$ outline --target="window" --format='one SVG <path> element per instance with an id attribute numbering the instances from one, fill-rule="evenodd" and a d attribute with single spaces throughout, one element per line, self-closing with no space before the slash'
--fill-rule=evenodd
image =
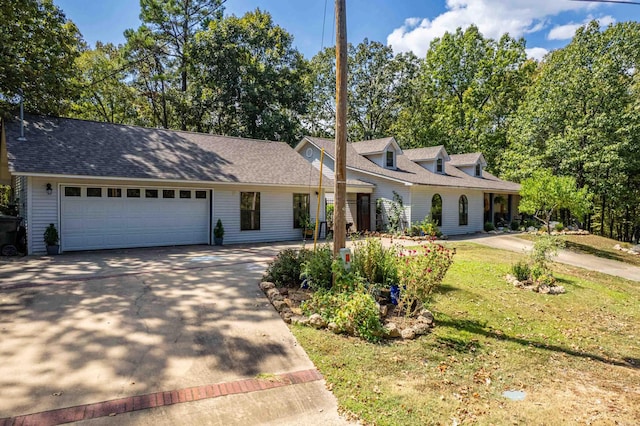
<path id="1" fill-rule="evenodd" d="M 102 188 L 87 188 L 87 197 L 102 197 Z"/>
<path id="2" fill-rule="evenodd" d="M 145 198 L 158 198 L 158 190 L 156 189 L 146 189 L 145 192 Z"/>
<path id="3" fill-rule="evenodd" d="M 173 190 L 164 190 L 162 191 L 163 195 L 163 198 L 167 199 L 170 198 L 175 198 L 175 191 Z"/>
<path id="4" fill-rule="evenodd" d="M 475 176 L 481 176 L 482 170 L 481 171 L 481 166 L 478 162 L 478 164 L 476 164 L 475 171 Z"/>
<path id="5" fill-rule="evenodd" d="M 438 158 L 436 162 L 436 172 L 439 173 L 443 173 L 444 170 L 443 165 L 443 160 L 442 158 Z"/>
<path id="6" fill-rule="evenodd" d="M 70 197 L 80 197 L 81 195 L 81 188 L 79 187 L 65 187 L 65 196 Z"/>
<path id="7" fill-rule="evenodd" d="M 198 190 L 200 191 L 195 191 L 195 198 L 198 199 L 206 199 L 207 197 L 206 191 L 202 190 Z"/>
<path id="8" fill-rule="evenodd" d="M 141 194 L 141 193 L 140 189 L 134 189 L 130 188 L 128 189 L 127 190 L 127 197 L 130 198 L 140 198 Z"/>
<path id="9" fill-rule="evenodd" d="M 386 164 L 387 168 L 393 168 L 394 166 L 394 152 L 392 151 L 387 151 L 386 154 Z"/>
<path id="10" fill-rule="evenodd" d="M 304 220 L 310 218 L 310 199 L 309 194 L 293 194 L 293 228 L 303 228 L 305 225 Z"/>
<path id="11" fill-rule="evenodd" d="M 435 194 L 432 198 L 431 215 L 432 221 L 438 226 L 442 226 L 442 199 L 439 194 Z"/>
<path id="12" fill-rule="evenodd" d="M 240 198 L 241 230 L 260 230 L 260 192 L 240 192 Z"/>
<path id="13" fill-rule="evenodd" d="M 191 197 L 191 191 L 189 190 L 180 190 L 179 193 L 179 197 L 182 199 L 190 199 Z"/>
<path id="14" fill-rule="evenodd" d="M 108 197 L 116 198 L 120 198 L 122 196 L 122 192 L 121 188 L 108 188 L 107 193 Z"/>
<path id="15" fill-rule="evenodd" d="M 468 225 L 468 201 L 466 196 L 462 195 L 459 200 L 459 226 Z"/>

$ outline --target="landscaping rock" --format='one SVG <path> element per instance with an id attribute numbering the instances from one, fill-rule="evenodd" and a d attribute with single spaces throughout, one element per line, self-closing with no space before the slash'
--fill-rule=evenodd
<path id="1" fill-rule="evenodd" d="M 415 339 L 416 335 L 414 330 L 411 328 L 407 328 L 401 331 L 401 337 L 406 340 L 408 340 Z"/>
<path id="2" fill-rule="evenodd" d="M 327 324 L 320 314 L 312 314 L 309 318 L 309 325 L 317 329 L 323 328 L 327 326 Z"/>
<path id="3" fill-rule="evenodd" d="M 278 312 L 282 312 L 284 308 L 289 308 L 285 301 L 283 300 L 274 300 L 272 303 L 274 307 Z"/>
<path id="4" fill-rule="evenodd" d="M 431 328 L 429 324 L 423 323 L 415 323 L 411 328 L 415 334 L 416 335 L 424 335 L 429 333 Z"/>
<path id="5" fill-rule="evenodd" d="M 563 294 L 567 292 L 563 286 L 553 286 L 549 288 L 549 294 L 555 294 L 553 295 L 559 294 Z"/>
<path id="6" fill-rule="evenodd" d="M 388 313 L 388 305 L 378 305 L 379 311 L 382 318 L 386 317 Z"/>
<path id="7" fill-rule="evenodd" d="M 277 300 L 283 300 L 283 299 L 279 291 L 275 288 L 270 288 L 266 290 L 266 294 L 269 300 L 273 301 L 274 299 Z M 279 297 L 281 299 L 276 299 Z"/>
<path id="8" fill-rule="evenodd" d="M 433 314 L 429 311 L 425 309 L 422 309 L 418 317 L 417 316 L 417 321 L 420 323 L 424 323 L 430 325 L 428 326 L 433 326 L 434 322 L 434 318 Z"/>
<path id="9" fill-rule="evenodd" d="M 305 326 L 309 324 L 309 318 L 304 316 L 294 315 L 290 317 L 291 324 L 297 325 L 301 325 Z"/>
<path id="10" fill-rule="evenodd" d="M 271 282 L 261 282 L 259 286 L 260 286 L 261 290 L 263 290 L 265 293 L 268 289 L 275 288 L 275 284 Z"/>
<path id="11" fill-rule="evenodd" d="M 550 288 L 549 286 L 545 284 L 542 284 L 538 286 L 537 291 L 538 292 L 542 294 L 546 294 L 550 293 Z"/>
<path id="12" fill-rule="evenodd" d="M 384 325 L 384 329 L 385 335 L 391 338 L 396 338 L 401 336 L 401 335 L 400 331 L 395 323 L 389 322 Z"/>
<path id="13" fill-rule="evenodd" d="M 636 254 L 640 254 L 640 244 L 633 246 L 630 250 L 630 252 L 632 252 Z"/>
<path id="14" fill-rule="evenodd" d="M 291 319 L 294 315 L 292 311 L 290 310 L 284 310 L 280 312 L 280 315 L 284 322 L 288 324 L 292 323 Z"/>
<path id="15" fill-rule="evenodd" d="M 330 322 L 329 324 L 328 322 L 327 328 L 332 332 L 339 335 L 340 331 L 336 323 L 334 322 Z"/>

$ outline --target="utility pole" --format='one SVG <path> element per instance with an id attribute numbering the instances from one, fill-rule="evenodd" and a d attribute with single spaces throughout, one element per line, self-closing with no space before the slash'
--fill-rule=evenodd
<path id="1" fill-rule="evenodd" d="M 346 16 L 346 0 L 335 0 L 336 26 L 336 114 L 335 137 L 334 210 L 334 230 L 333 253 L 335 259 L 340 255 L 340 249 L 345 247 L 346 243 L 346 153 L 347 135 L 346 126 L 347 104 L 347 51 Z"/>

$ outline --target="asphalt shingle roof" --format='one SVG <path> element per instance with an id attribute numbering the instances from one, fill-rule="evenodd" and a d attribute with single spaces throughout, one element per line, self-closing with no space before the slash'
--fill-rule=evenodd
<path id="1" fill-rule="evenodd" d="M 414 184 L 424 185 L 458 187 L 517 192 L 520 188 L 520 184 L 502 180 L 484 171 L 482 177 L 474 177 L 469 175 L 447 162 L 445 169 L 446 174 L 433 173 L 419 165 L 403 154 L 397 155 L 396 160 L 397 170 L 387 169 L 379 166 L 356 152 L 351 143 L 347 145 L 346 156 L 347 167 L 352 169 Z M 334 140 L 312 137 L 304 138 L 319 148 L 325 150 L 325 154 L 335 159 L 334 150 Z"/>
<path id="2" fill-rule="evenodd" d="M 403 150 L 403 154 L 407 156 L 410 160 L 415 161 L 434 160 L 438 154 L 444 147 L 441 145 L 428 147 L 418 148 Z"/>
<path id="3" fill-rule="evenodd" d="M 73 119 L 31 116 L 25 118 L 25 141 L 19 141 L 19 121 L 5 122 L 9 169 L 14 174 L 44 174 L 78 176 L 213 182 L 302 186 L 317 185 L 320 172 L 284 142 L 274 142 L 178 131 L 104 123 Z M 333 181 L 325 178 L 322 185 L 331 186 Z"/>
<path id="4" fill-rule="evenodd" d="M 455 166 L 464 166 L 475 165 L 481 158 L 483 154 L 475 152 L 477 153 L 456 154 L 450 155 L 450 162 L 447 164 L 451 164 Z"/>
<path id="5" fill-rule="evenodd" d="M 354 142 L 350 144 L 355 151 L 360 154 L 365 154 L 382 152 L 386 147 L 393 139 L 391 136 L 386 138 L 363 141 L 358 142 Z"/>

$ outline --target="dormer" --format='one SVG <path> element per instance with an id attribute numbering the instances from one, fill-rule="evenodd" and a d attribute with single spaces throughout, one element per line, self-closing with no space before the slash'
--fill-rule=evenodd
<path id="1" fill-rule="evenodd" d="M 484 169 L 487 165 L 486 161 L 481 153 L 471 153 L 469 154 L 465 154 L 451 155 L 450 164 L 467 174 L 474 177 L 482 178 Z"/>
<path id="2" fill-rule="evenodd" d="M 357 153 L 363 156 L 374 163 L 383 168 L 393 170 L 397 170 L 397 156 L 403 153 L 401 149 L 393 137 L 387 138 L 351 143 L 351 145 Z"/>
<path id="3" fill-rule="evenodd" d="M 404 150 L 403 154 L 417 164 L 433 173 L 442 174 L 446 174 L 446 163 L 451 159 L 444 148 L 441 144 L 440 146 L 427 147 L 414 149 Z"/>

